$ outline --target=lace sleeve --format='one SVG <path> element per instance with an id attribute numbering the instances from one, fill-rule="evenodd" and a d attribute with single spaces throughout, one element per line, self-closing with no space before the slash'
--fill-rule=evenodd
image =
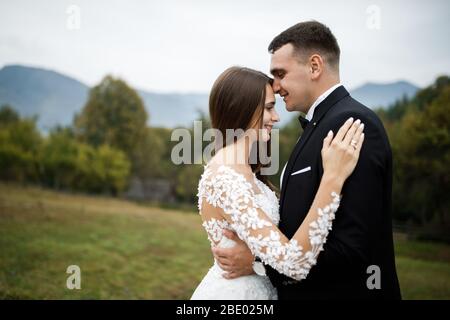
<path id="1" fill-rule="evenodd" d="M 202 201 L 206 200 L 208 204 L 216 208 L 220 208 L 222 215 L 229 223 L 231 227 L 243 241 L 245 241 L 252 253 L 257 256 L 264 262 L 279 272 L 297 280 L 305 279 L 312 267 L 316 264 L 316 260 L 325 243 L 340 202 L 340 196 L 333 192 L 330 198 L 330 203 L 322 209 L 318 209 L 317 219 L 310 222 L 308 227 L 307 238 L 309 250 L 304 250 L 295 235 L 291 240 L 287 239 L 271 221 L 265 213 L 259 208 L 254 200 L 255 193 L 253 185 L 241 174 L 226 166 L 221 166 L 214 174 L 210 174 L 203 181 L 201 187 L 202 191 L 199 195 L 199 209 L 201 209 Z"/>

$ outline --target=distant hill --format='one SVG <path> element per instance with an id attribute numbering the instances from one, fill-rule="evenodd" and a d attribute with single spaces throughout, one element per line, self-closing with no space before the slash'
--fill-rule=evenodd
<path id="1" fill-rule="evenodd" d="M 419 88 L 412 84 L 406 81 L 399 81 L 397 82 L 384 84 L 374 83 L 367 83 L 361 86 L 351 90 L 351 95 L 356 99 L 370 108 L 385 107 L 389 106 L 397 100 L 405 95 L 409 98 L 415 95 Z"/>
<path id="2" fill-rule="evenodd" d="M 39 115 L 38 125 L 41 129 L 47 130 L 56 125 L 67 125 L 72 122 L 74 114 L 80 111 L 86 102 L 88 95 L 89 87 L 81 82 L 57 72 L 40 68 L 17 65 L 9 65 L 0 69 L 0 105 L 7 103 L 14 107 L 23 116 Z M 208 96 L 204 94 L 161 94 L 138 90 L 150 115 L 150 124 L 154 126 L 174 127 L 178 125 L 189 125 L 198 115 L 197 109 L 207 111 Z"/>
<path id="3" fill-rule="evenodd" d="M 155 126 L 167 127 L 172 128 L 178 126 L 190 126 L 194 120 L 199 118 L 199 111 L 208 113 L 208 94 L 184 94 L 176 93 L 168 94 L 154 93 L 142 90 L 137 90 L 143 101 L 150 115 L 150 125 Z"/>
<path id="4" fill-rule="evenodd" d="M 0 105 L 7 103 L 11 105 L 23 116 L 29 116 L 38 115 L 38 127 L 45 131 L 56 125 L 68 125 L 72 122 L 74 114 L 80 111 L 87 100 L 89 87 L 77 80 L 57 72 L 40 68 L 17 65 L 9 65 L 0 69 Z M 208 94 L 192 94 L 172 93 L 164 94 L 151 92 L 143 90 L 137 90 L 143 100 L 150 117 L 149 124 L 152 126 L 171 127 L 192 125 L 192 121 L 199 117 L 198 109 L 208 114 Z M 419 89 L 408 82 L 401 81 L 389 84 L 380 84 L 368 83 L 351 91 L 352 95 L 360 101 L 370 107 L 387 106 L 405 94 L 410 97 Z M 289 121 L 293 115 L 287 112 L 281 99 L 277 98 L 277 109 L 281 118 L 281 126 Z"/>
<path id="5" fill-rule="evenodd" d="M 12 105 L 21 115 L 26 116 L 38 115 L 39 119 L 38 124 L 41 129 L 46 129 L 57 124 L 67 125 L 72 121 L 74 113 L 80 109 L 86 101 L 89 88 L 84 84 L 74 79 L 53 71 L 38 68 L 26 67 L 18 65 L 6 66 L 0 70 L 0 105 L 6 103 Z"/>

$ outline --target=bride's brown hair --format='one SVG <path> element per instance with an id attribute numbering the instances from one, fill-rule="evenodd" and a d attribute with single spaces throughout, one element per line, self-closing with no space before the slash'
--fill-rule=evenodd
<path id="1" fill-rule="evenodd" d="M 209 98 L 209 109 L 212 127 L 219 130 L 225 139 L 227 129 L 232 129 L 236 130 L 241 129 L 245 131 L 258 125 L 258 128 L 262 128 L 266 90 L 266 85 L 272 85 L 273 80 L 264 73 L 249 68 L 241 67 L 231 67 L 224 71 L 215 82 L 212 88 Z M 275 188 L 265 176 L 261 175 L 260 171 L 263 166 L 268 166 L 268 164 L 263 165 L 260 160 L 259 152 L 257 152 L 257 160 L 255 164 L 250 164 L 253 171 L 259 179 L 268 185 L 271 189 L 275 190 Z M 270 156 L 270 139 L 267 143 L 267 155 Z M 220 147 L 227 145 L 227 141 L 223 138 L 223 142 Z M 259 140 L 256 149 L 259 150 Z"/>

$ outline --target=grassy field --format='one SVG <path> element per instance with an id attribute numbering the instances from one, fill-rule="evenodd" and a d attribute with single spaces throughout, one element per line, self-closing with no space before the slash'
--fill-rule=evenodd
<path id="1" fill-rule="evenodd" d="M 32 299 L 188 299 L 212 262 L 207 239 L 197 214 L 145 206 L 125 201 L 103 197 L 93 197 L 60 193 L 32 187 L 19 187 L 14 185 L 0 184 L 0 298 L 13 299 L 19 298 Z M 397 265 L 404 299 L 450 299 L 450 246 L 438 244 L 408 241 L 401 237 L 396 237 Z M 77 265 L 82 269 L 81 290 L 70 290 L 66 288 L 66 270 L 69 265 Z"/>

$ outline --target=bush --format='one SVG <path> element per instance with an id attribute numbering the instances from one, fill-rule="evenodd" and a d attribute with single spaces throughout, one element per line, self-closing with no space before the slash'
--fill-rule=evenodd
<path id="1" fill-rule="evenodd" d="M 0 179 L 21 182 L 30 181 L 37 182 L 39 175 L 39 169 L 38 156 L 42 143 L 42 139 L 36 127 L 35 120 L 31 119 L 26 119 L 20 120 L 17 115 L 10 112 L 11 111 L 4 107 L 0 109 Z M 8 112 L 8 117 L 3 116 Z"/>
<path id="2" fill-rule="evenodd" d="M 59 131 L 51 134 L 43 149 L 42 155 L 43 175 L 46 184 L 54 188 L 61 189 L 69 189 L 96 193 L 105 192 L 116 194 L 125 189 L 130 171 L 130 163 L 123 152 L 106 145 L 102 145 L 96 148 L 89 145 L 75 140 L 68 131 Z"/>

